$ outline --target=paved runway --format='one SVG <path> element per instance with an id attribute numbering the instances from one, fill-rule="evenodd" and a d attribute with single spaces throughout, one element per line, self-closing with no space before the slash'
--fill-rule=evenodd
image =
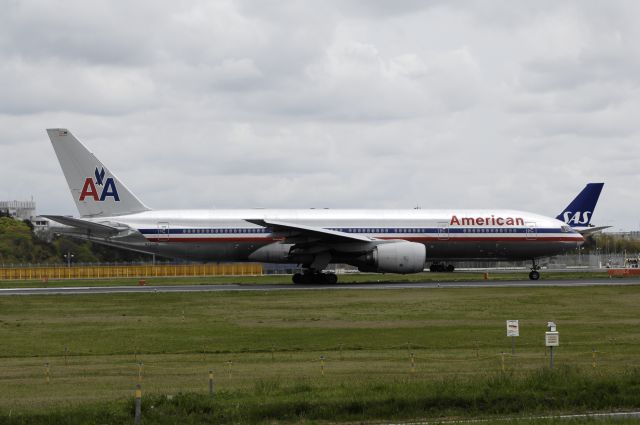
<path id="1" fill-rule="evenodd" d="M 543 280 L 535 282 L 529 281 L 488 281 L 450 282 L 382 283 L 322 284 L 295 285 L 291 284 L 271 284 L 267 285 L 247 284 L 191 285 L 104 286 L 86 287 L 16 288 L 0 288 L 0 296 L 17 295 L 50 295 L 73 294 L 102 294 L 125 293 L 159 293 L 184 292 L 266 291 L 351 290 L 423 289 L 456 288 L 524 287 L 570 287 L 593 286 L 627 286 L 640 285 L 640 279 L 588 279 L 584 280 Z"/>

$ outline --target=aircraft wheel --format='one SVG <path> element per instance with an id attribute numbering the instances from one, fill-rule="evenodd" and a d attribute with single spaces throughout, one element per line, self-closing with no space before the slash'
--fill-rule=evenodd
<path id="1" fill-rule="evenodd" d="M 432 264 L 429 269 L 430 269 L 431 272 L 443 272 L 448 271 L 448 268 L 443 264 Z"/>
<path id="2" fill-rule="evenodd" d="M 303 275 L 299 273 L 295 273 L 292 277 L 292 280 L 294 284 L 299 284 L 303 283 L 304 279 L 304 277 Z"/>
<path id="3" fill-rule="evenodd" d="M 337 275 L 330 273 L 332 274 L 326 274 L 324 279 L 327 284 L 337 284 L 338 280 Z"/>
<path id="4" fill-rule="evenodd" d="M 538 280 L 540 277 L 540 273 L 534 270 L 530 272 L 529 275 L 530 280 Z"/>
<path id="5" fill-rule="evenodd" d="M 446 267 L 446 271 L 449 272 L 453 272 L 455 268 L 452 264 L 450 264 Z"/>

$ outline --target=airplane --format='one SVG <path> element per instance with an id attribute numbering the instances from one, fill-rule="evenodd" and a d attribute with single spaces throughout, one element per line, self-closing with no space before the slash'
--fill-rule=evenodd
<path id="1" fill-rule="evenodd" d="M 199 261 L 244 261 L 270 263 L 300 264 L 303 272 L 293 274 L 293 283 L 337 283 L 337 275 L 324 271 L 330 263 L 350 264 L 365 272 L 410 274 L 424 271 L 427 261 L 432 263 L 430 270 L 454 270 L 453 265 L 443 266 L 444 262 L 470 260 L 532 260 L 530 280 L 540 279 L 538 258 L 553 256 L 574 249 L 584 242 L 583 235 L 561 220 L 523 211 L 490 209 L 480 210 L 433 210 L 421 209 L 399 210 L 261 209 L 229 210 L 153 210 L 144 204 L 68 130 L 56 128 L 47 131 L 74 200 L 80 214 L 79 218 L 56 215 L 43 216 L 60 224 L 56 232 L 107 245 L 172 258 Z"/>
<path id="2" fill-rule="evenodd" d="M 571 226 L 575 230 L 584 236 L 599 232 L 612 226 L 596 226 L 591 224 L 593 213 L 604 185 L 604 183 L 588 183 L 585 187 L 576 197 L 556 218 Z"/>

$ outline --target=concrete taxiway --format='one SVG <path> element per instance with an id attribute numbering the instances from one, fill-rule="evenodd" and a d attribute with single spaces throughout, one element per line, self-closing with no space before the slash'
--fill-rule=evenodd
<path id="1" fill-rule="evenodd" d="M 543 280 L 534 282 L 530 281 L 478 281 L 456 282 L 426 282 L 404 283 L 370 283 L 328 284 L 269 284 L 265 285 L 253 284 L 175 285 L 115 286 L 78 286 L 35 288 L 0 288 L 0 296 L 19 295 L 66 295 L 89 294 L 140 293 L 205 292 L 262 291 L 294 291 L 327 290 L 380 290 L 405 289 L 472 288 L 519 287 L 573 287 L 596 286 L 629 286 L 640 285 L 640 279 L 588 279 L 584 280 Z"/>

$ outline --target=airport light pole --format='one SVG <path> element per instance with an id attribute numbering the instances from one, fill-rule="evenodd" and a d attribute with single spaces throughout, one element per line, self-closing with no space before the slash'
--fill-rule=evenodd
<path id="1" fill-rule="evenodd" d="M 72 259 L 74 256 L 74 254 L 70 252 L 68 252 L 62 256 L 67 260 L 67 265 L 70 269 L 71 266 L 71 263 Z"/>

